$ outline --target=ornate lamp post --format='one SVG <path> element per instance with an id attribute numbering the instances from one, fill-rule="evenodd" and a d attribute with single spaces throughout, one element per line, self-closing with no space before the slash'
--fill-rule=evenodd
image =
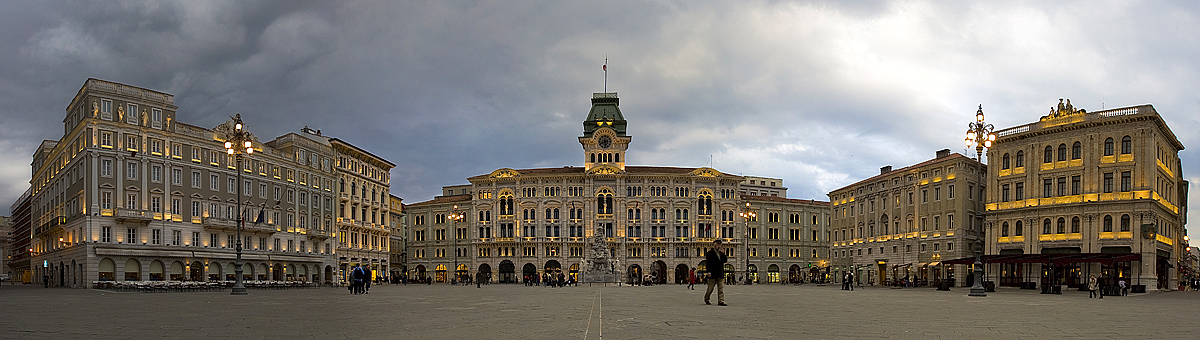
<path id="1" fill-rule="evenodd" d="M 745 224 L 745 231 L 744 236 L 745 249 L 744 256 L 746 260 L 745 262 L 746 278 L 746 284 L 750 284 L 753 282 L 750 273 L 750 253 L 749 248 L 750 232 L 750 221 L 756 217 L 756 212 L 751 207 L 749 202 L 747 202 L 742 210 L 740 214 Z"/>
<path id="2" fill-rule="evenodd" d="M 982 154 L 985 148 L 990 148 L 996 137 L 994 133 L 994 125 L 985 123 L 985 116 L 980 105 L 975 116 L 975 122 L 969 123 L 969 128 L 966 133 L 965 144 L 969 147 L 974 145 L 977 152 L 977 156 L 976 160 L 982 163 Z M 974 283 L 968 296 L 986 297 L 985 290 L 982 285 L 983 276 L 982 262 L 981 260 L 983 244 L 981 239 L 976 239 L 976 261 L 974 265 Z"/>
<path id="3" fill-rule="evenodd" d="M 234 131 L 227 135 L 228 140 L 224 144 L 227 154 L 235 157 L 235 171 L 237 175 L 238 196 L 237 201 L 238 220 L 236 240 L 235 282 L 230 295 L 246 295 L 247 291 L 243 281 L 242 242 L 241 232 L 244 226 L 245 217 L 241 207 L 243 191 L 243 184 L 241 179 L 243 158 L 252 154 L 254 150 L 252 145 L 250 133 L 244 131 L 240 113 L 232 117 L 234 125 Z"/>
<path id="4" fill-rule="evenodd" d="M 451 214 L 447 217 L 452 221 L 452 227 L 454 228 L 455 234 L 453 241 L 453 247 L 455 248 L 454 263 L 456 283 L 461 283 L 464 278 L 461 275 L 458 271 L 458 262 L 459 248 L 457 248 L 457 239 L 461 236 L 457 227 L 457 222 L 463 219 L 464 215 L 459 209 L 459 205 L 453 205 Z"/>
<path id="5" fill-rule="evenodd" d="M 993 124 L 988 124 L 984 122 L 985 117 L 980 104 L 975 117 L 977 121 L 969 123 L 969 128 L 966 133 L 965 143 L 967 147 L 976 146 L 977 156 L 976 160 L 982 162 L 982 154 L 985 148 L 990 148 L 995 139 L 994 128 Z"/>

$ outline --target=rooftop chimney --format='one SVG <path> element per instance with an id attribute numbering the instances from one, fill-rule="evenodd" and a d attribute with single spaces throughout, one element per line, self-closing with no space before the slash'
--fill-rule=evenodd
<path id="1" fill-rule="evenodd" d="M 881 175 L 886 174 L 892 171 L 892 167 L 891 165 L 887 165 L 880 168 L 880 173 Z"/>
<path id="2" fill-rule="evenodd" d="M 943 149 L 936 152 L 936 158 L 941 158 L 949 156 L 951 154 L 951 150 L 949 149 Z"/>

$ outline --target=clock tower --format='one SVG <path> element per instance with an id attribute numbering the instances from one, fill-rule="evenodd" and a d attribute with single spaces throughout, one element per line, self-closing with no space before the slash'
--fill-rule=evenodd
<path id="1" fill-rule="evenodd" d="M 584 123 L 583 136 L 578 137 L 584 151 L 584 157 L 585 169 L 589 171 L 597 167 L 611 168 L 624 172 L 626 157 L 625 156 L 631 137 L 626 135 L 626 121 L 623 117 L 619 108 L 619 99 L 616 92 L 608 93 L 593 93 L 591 109 Z"/>

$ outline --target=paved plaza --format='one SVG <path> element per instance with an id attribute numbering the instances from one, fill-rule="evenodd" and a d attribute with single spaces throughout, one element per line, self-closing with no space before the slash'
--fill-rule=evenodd
<path id="1" fill-rule="evenodd" d="M 1079 338 L 1083 339 L 1134 338 L 1195 339 L 1200 332 L 1196 311 L 1200 304 L 1200 292 L 1171 292 L 1088 299 L 1086 292 L 1069 291 L 1061 295 L 1039 295 L 1036 291 L 1002 288 L 985 298 L 967 298 L 968 288 L 959 288 L 946 292 L 927 288 L 897 289 L 866 287 L 849 293 L 836 286 L 782 286 L 776 285 L 730 286 L 726 288 L 728 307 L 703 305 L 703 287 L 691 291 L 676 285 L 645 287 L 587 286 L 560 288 L 528 287 L 522 285 L 458 286 L 437 285 L 375 286 L 368 295 L 349 295 L 345 289 L 251 290 L 249 296 L 231 296 L 224 292 L 146 293 L 4 285 L 0 290 L 0 339 L 149 338 L 284 338 L 465 339 L 602 339 L 755 339 L 918 338 Z"/>

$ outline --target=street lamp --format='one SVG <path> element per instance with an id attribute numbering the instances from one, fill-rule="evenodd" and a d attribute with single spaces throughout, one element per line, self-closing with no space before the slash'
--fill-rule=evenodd
<path id="1" fill-rule="evenodd" d="M 750 267 L 750 260 L 749 241 L 750 237 L 749 233 L 750 229 L 750 220 L 756 217 L 756 212 L 751 207 L 749 202 L 746 203 L 740 214 L 745 224 L 745 241 L 744 239 L 745 249 L 744 255 L 745 259 L 746 280 L 746 284 L 751 284 L 752 281 L 749 269 Z"/>
<path id="2" fill-rule="evenodd" d="M 969 123 L 969 128 L 966 133 L 965 143 L 967 147 L 976 146 L 977 156 L 976 160 L 982 162 L 982 153 L 985 148 L 990 148 L 995 140 L 994 127 L 992 124 L 988 124 L 984 121 L 985 117 L 980 104 L 975 117 L 977 121 Z"/>
<path id="3" fill-rule="evenodd" d="M 982 163 L 982 154 L 985 148 L 990 148 L 995 140 L 994 125 L 986 123 L 981 104 L 975 115 L 975 122 L 969 123 L 969 128 L 966 133 L 965 142 L 968 148 L 973 145 L 976 147 L 977 155 L 976 160 Z M 985 290 L 982 285 L 982 278 L 983 272 L 981 259 L 983 244 L 982 239 L 976 239 L 976 258 L 974 271 L 974 283 L 968 296 L 986 297 Z"/>
<path id="4" fill-rule="evenodd" d="M 463 278 L 458 271 L 458 262 L 459 248 L 457 248 L 457 240 L 459 237 L 459 231 L 457 227 L 457 222 L 465 218 L 461 211 L 459 211 L 459 205 L 453 205 L 452 211 L 448 218 L 452 221 L 452 226 L 455 232 L 455 236 L 453 239 L 453 247 L 455 248 L 454 265 L 455 270 L 456 282 L 462 283 Z"/>
<path id="5" fill-rule="evenodd" d="M 241 179 L 242 167 L 242 158 L 251 155 L 254 151 L 251 140 L 251 135 L 243 129 L 243 124 L 239 113 L 232 118 L 234 125 L 234 131 L 226 136 L 228 138 L 224 144 L 227 154 L 235 157 L 235 171 L 237 175 L 237 202 L 238 220 L 236 240 L 235 282 L 230 295 L 246 295 L 247 291 L 243 281 L 242 242 L 241 230 L 243 229 L 245 217 L 241 207 L 243 191 L 243 184 Z"/>

